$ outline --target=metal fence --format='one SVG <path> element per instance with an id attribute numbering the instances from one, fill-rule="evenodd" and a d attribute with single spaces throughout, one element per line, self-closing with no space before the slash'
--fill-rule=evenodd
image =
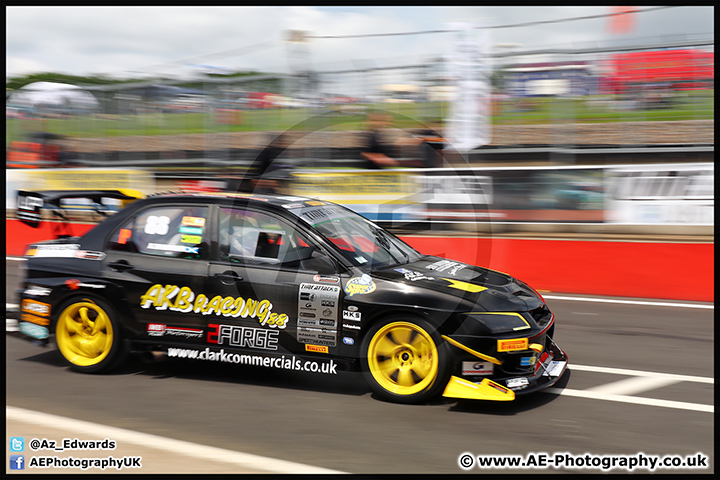
<path id="1" fill-rule="evenodd" d="M 79 158 L 96 162 L 151 160 L 158 163 L 217 157 L 219 151 L 255 151 L 264 147 L 277 133 L 288 130 L 364 131 L 367 111 L 389 112 L 397 128 L 441 131 L 456 89 L 442 58 L 436 58 L 419 65 L 381 65 L 369 61 L 356 63 L 353 68 L 302 71 L 295 75 L 251 75 L 243 77 L 208 77 L 182 81 L 85 87 L 95 101 L 79 101 L 75 87 L 27 102 L 13 91 L 6 99 L 6 144 L 9 150 L 33 133 L 65 135 L 64 148 Z M 478 150 L 541 147 L 553 149 L 615 147 L 651 148 L 664 146 L 714 149 L 714 39 L 706 40 L 678 40 L 632 47 L 589 47 L 535 51 L 499 51 L 493 52 L 492 141 Z M 324 155 L 319 144 L 295 148 L 295 156 L 310 158 Z M 251 153 L 240 162 L 251 161 Z"/>

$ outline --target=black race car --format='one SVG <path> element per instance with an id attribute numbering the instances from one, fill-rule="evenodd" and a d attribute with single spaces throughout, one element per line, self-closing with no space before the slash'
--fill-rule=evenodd
<path id="1" fill-rule="evenodd" d="M 129 204 L 83 236 L 57 239 L 30 245 L 26 253 L 27 267 L 20 300 L 19 334 L 32 341 L 47 344 L 53 336 L 61 354 L 75 371 L 100 372 L 119 364 L 129 352 L 161 352 L 170 357 L 210 363 L 235 363 L 330 376 L 360 368 L 372 389 L 383 399 L 405 403 L 421 402 L 437 394 L 455 398 L 506 400 L 555 384 L 567 368 L 567 356 L 553 341 L 555 319 L 540 295 L 524 283 L 503 273 L 442 258 L 422 255 L 390 233 L 344 207 L 310 198 L 230 194 L 158 194 Z"/>

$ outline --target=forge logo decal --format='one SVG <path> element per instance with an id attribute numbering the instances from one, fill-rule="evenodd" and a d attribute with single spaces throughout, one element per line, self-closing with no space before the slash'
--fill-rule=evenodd
<path id="1" fill-rule="evenodd" d="M 278 337 L 279 332 L 264 329 L 231 325 L 208 324 L 207 342 L 213 344 L 247 348 L 251 348 L 267 350 L 277 350 Z"/>
<path id="2" fill-rule="evenodd" d="M 247 298 L 227 296 L 223 297 L 219 295 L 209 298 L 203 294 L 196 295 L 189 287 L 180 287 L 176 285 L 168 285 L 156 284 L 151 287 L 140 297 L 141 308 L 148 309 L 153 307 L 157 310 L 168 310 L 183 313 L 200 313 L 205 316 L 213 313 L 218 316 L 237 318 L 237 317 L 257 319 L 260 325 L 281 329 L 287 328 L 288 317 L 285 313 L 280 314 L 272 312 L 273 304 L 267 299 L 259 300 Z"/>

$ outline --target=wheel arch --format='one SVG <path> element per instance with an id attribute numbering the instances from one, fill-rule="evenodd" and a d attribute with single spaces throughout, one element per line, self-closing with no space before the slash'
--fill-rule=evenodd
<path id="1" fill-rule="evenodd" d="M 395 316 L 404 316 L 413 317 L 424 320 L 434 326 L 440 334 L 445 334 L 445 327 L 451 320 L 453 316 L 453 312 L 439 311 L 434 311 L 418 307 L 412 307 L 401 305 L 389 307 L 382 307 L 371 313 L 367 320 L 363 321 L 359 339 L 361 343 L 367 334 L 378 324 L 390 319 Z"/>

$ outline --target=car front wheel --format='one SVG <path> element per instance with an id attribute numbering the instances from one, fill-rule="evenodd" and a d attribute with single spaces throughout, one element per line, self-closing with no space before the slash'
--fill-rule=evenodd
<path id="1" fill-rule="evenodd" d="M 63 357 L 69 362 L 72 369 L 83 373 L 93 373 L 108 369 L 120 360 L 122 345 L 120 339 L 120 330 L 114 313 L 110 307 L 101 302 L 87 298 L 76 298 L 64 305 L 56 322 L 55 335 L 57 346 Z"/>
<path id="2" fill-rule="evenodd" d="M 446 346 L 433 326 L 424 320 L 413 318 L 398 318 L 379 323 L 373 327 L 364 338 L 362 345 L 364 374 L 372 390 L 383 399 L 399 403 L 419 403 L 436 395 L 444 388 L 449 378 L 449 356 Z"/>

